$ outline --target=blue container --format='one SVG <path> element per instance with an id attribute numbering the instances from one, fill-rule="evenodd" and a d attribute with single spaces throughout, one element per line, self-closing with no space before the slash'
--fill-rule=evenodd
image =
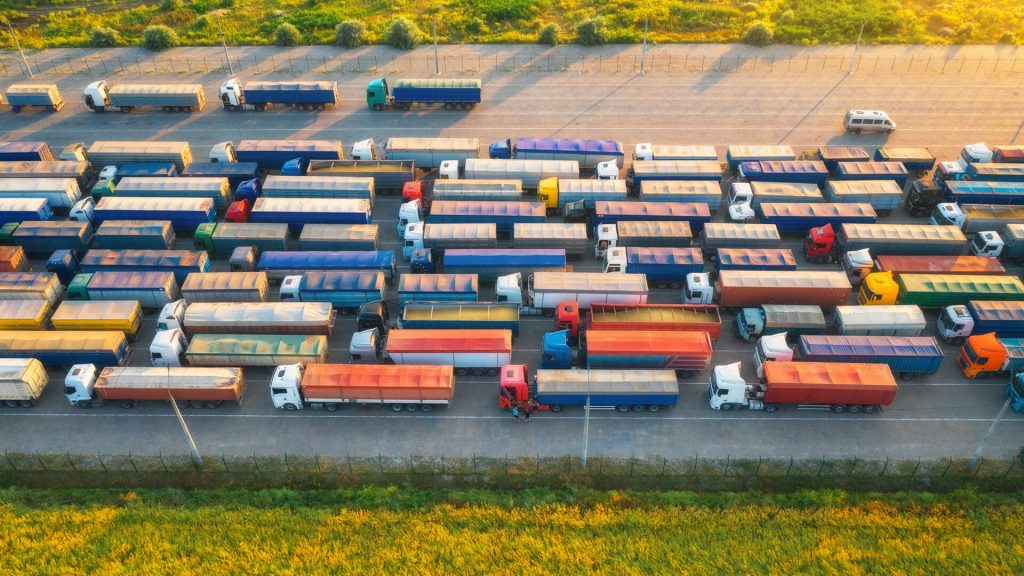
<path id="1" fill-rule="evenodd" d="M 492 282 L 501 276 L 517 273 L 522 273 L 524 278 L 537 271 L 564 271 L 566 266 L 566 253 L 564 249 L 445 249 L 444 254 L 443 267 L 446 272 L 452 274 L 476 274 L 481 282 Z"/>
<path id="2" fill-rule="evenodd" d="M 256 202 L 249 216 L 249 222 L 287 223 L 292 233 L 299 233 L 305 224 L 369 224 L 371 220 L 371 206 L 369 201 L 365 199 L 327 198 L 260 198 Z"/>
<path id="3" fill-rule="evenodd" d="M 906 167 L 901 162 L 888 162 L 873 161 L 869 162 L 838 162 L 835 172 L 835 178 L 839 180 L 895 180 L 901 188 L 905 188 L 907 182 L 910 177 Z"/>
<path id="4" fill-rule="evenodd" d="M 161 250 L 171 249 L 176 237 L 169 221 L 124 221 L 108 220 L 98 228 L 93 236 L 92 247 L 100 249 L 128 249 Z"/>
<path id="5" fill-rule="evenodd" d="M 966 172 L 968 179 L 975 180 L 998 182 L 1024 182 L 1024 164 L 1002 163 L 977 163 L 968 165 Z"/>
<path id="6" fill-rule="evenodd" d="M 766 271 L 770 270 L 787 271 L 793 271 L 797 269 L 797 263 L 791 249 L 748 249 L 718 248 L 717 253 L 717 267 L 718 271 L 727 270 L 749 270 Z"/>
<path id="7" fill-rule="evenodd" d="M 287 161 L 299 158 L 306 160 L 318 159 L 329 160 L 344 160 L 344 154 L 341 141 L 333 140 L 241 140 L 235 149 L 237 162 L 255 162 L 261 170 L 279 170 Z"/>
<path id="8" fill-rule="evenodd" d="M 77 253 L 84 253 L 88 248 L 93 236 L 92 226 L 88 222 L 66 221 L 27 221 L 21 223 L 12 234 L 12 240 L 14 244 L 22 247 L 26 254 L 35 255 L 48 255 L 57 250 L 71 250 Z"/>
<path id="9" fill-rule="evenodd" d="M 624 154 L 620 142 L 611 140 L 561 139 L 536 138 L 516 138 L 492 142 L 489 147 L 489 157 L 495 159 L 531 159 L 535 158 L 548 159 L 577 160 L 581 165 L 593 165 L 597 163 L 589 160 L 600 157 L 600 161 L 616 160 L 620 166 L 623 162 Z"/>
<path id="10" fill-rule="evenodd" d="M 260 174 L 258 163 L 252 162 L 204 162 L 194 163 L 188 165 L 181 174 L 182 177 L 220 177 L 227 178 L 233 191 L 243 182 L 258 179 Z"/>
<path id="11" fill-rule="evenodd" d="M 712 217 L 709 207 L 702 203 L 662 202 L 639 202 L 635 201 L 621 202 L 600 201 L 595 203 L 594 213 L 590 217 L 590 226 L 595 229 L 602 224 L 615 224 L 621 221 L 684 221 L 689 223 L 693 235 L 699 234 L 704 229 L 704 224 L 710 221 Z"/>
<path id="12" fill-rule="evenodd" d="M 476 302 L 479 296 L 478 279 L 476 274 L 402 274 L 398 285 L 399 303 L 403 305 L 409 302 L 442 301 Z"/>
<path id="13" fill-rule="evenodd" d="M 53 161 L 54 157 L 50 148 L 46 142 L 16 141 L 9 141 L 5 142 L 0 142 L 0 161 Z"/>
<path id="14" fill-rule="evenodd" d="M 260 104 L 337 104 L 338 99 L 337 82 L 333 81 L 314 81 L 312 82 L 252 82 L 246 83 L 242 90 L 246 103 L 255 105 Z"/>
<path id="15" fill-rule="evenodd" d="M 500 201 L 436 201 L 432 203 L 428 223 L 495 223 L 498 234 L 512 234 L 515 223 L 544 223 L 546 219 L 546 208 L 543 203 L 535 202 Z"/>
<path id="16" fill-rule="evenodd" d="M 127 163 L 118 165 L 116 175 L 116 180 L 119 181 L 123 178 L 128 177 L 174 177 L 178 176 L 178 171 L 175 163 Z"/>
<path id="17" fill-rule="evenodd" d="M 206 252 L 187 250 L 116 250 L 94 249 L 87 252 L 81 259 L 81 270 L 88 273 L 103 271 L 131 271 L 135 272 L 156 271 L 168 271 L 174 273 L 176 282 L 181 285 L 190 273 L 209 272 L 212 268 L 211 260 Z"/>
<path id="18" fill-rule="evenodd" d="M 639 247 L 626 247 L 626 254 L 627 262 L 626 273 L 646 274 L 649 282 L 663 284 L 667 282 L 680 283 L 685 281 L 687 274 L 703 272 L 704 265 L 700 248 Z"/>
<path id="19" fill-rule="evenodd" d="M 308 270 L 359 270 L 383 272 L 388 282 L 393 282 L 397 275 L 395 255 L 393 251 L 268 251 L 262 253 L 257 264 L 257 270 L 266 272 L 270 278 L 279 279 L 285 276 L 302 274 Z"/>
<path id="20" fill-rule="evenodd" d="M 305 302 L 328 302 L 335 308 L 349 310 L 353 310 L 365 303 L 384 299 L 385 289 L 384 273 L 377 271 L 337 270 L 311 270 L 302 274 L 298 289 L 299 299 Z"/>
<path id="21" fill-rule="evenodd" d="M 961 204 L 984 204 L 1017 205 L 1024 204 L 1024 182 L 957 181 L 947 181 L 946 184 L 949 201 Z"/>
<path id="22" fill-rule="evenodd" d="M 53 213 L 46 198 L 0 198 L 0 226 L 12 222 L 37 221 L 47 221 L 53 219 Z"/>
<path id="23" fill-rule="evenodd" d="M 824 163 L 819 161 L 756 161 L 754 162 L 745 162 L 740 165 L 741 176 L 749 181 L 797 183 L 812 183 L 822 187 L 828 180 L 829 172 Z"/>
<path id="24" fill-rule="evenodd" d="M 1024 338 L 1024 302 L 1016 301 L 971 301 L 966 304 L 968 312 L 975 322 L 972 334 L 983 334 L 995 332 L 999 338 Z"/>
<path id="25" fill-rule="evenodd" d="M 867 336 L 804 335 L 799 337 L 797 349 L 801 361 L 856 363 L 874 363 L 887 364 L 894 373 L 906 378 L 919 374 L 932 374 L 938 371 L 943 361 L 943 352 L 934 337 Z"/>
<path id="26" fill-rule="evenodd" d="M 396 80 L 392 86 L 392 96 L 395 104 L 404 104 L 423 103 L 427 104 L 442 103 L 481 103 L 481 82 L 464 79 L 455 79 L 450 81 L 443 79 L 428 79 L 426 80 Z"/>
<path id="27" fill-rule="evenodd" d="M 518 338 L 520 325 L 518 305 L 513 304 L 488 302 L 482 303 L 473 301 L 469 302 L 411 302 L 405 305 L 399 324 L 402 329 L 501 329 L 511 331 L 513 338 Z M 512 314 L 507 318 L 499 310 L 509 310 Z M 461 312 L 456 315 L 451 314 L 452 309 Z"/>
<path id="28" fill-rule="evenodd" d="M 94 210 L 94 224 L 98 226 L 107 220 L 169 220 L 176 232 L 192 234 L 200 224 L 215 221 L 216 217 L 215 205 L 212 198 L 174 198 L 104 197 L 97 204 Z"/>

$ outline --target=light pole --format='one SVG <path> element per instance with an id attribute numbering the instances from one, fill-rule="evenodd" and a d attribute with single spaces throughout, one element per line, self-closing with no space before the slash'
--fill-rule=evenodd
<path id="1" fill-rule="evenodd" d="M 645 69 L 644 65 L 647 40 L 647 36 L 649 19 L 649 13 L 645 15 L 645 20 L 643 36 L 643 41 L 640 62 L 640 73 L 645 75 Z"/>
<path id="2" fill-rule="evenodd" d="M 581 468 L 585 469 L 587 464 L 589 441 L 589 425 L 591 406 L 591 383 L 588 377 L 586 404 L 585 402 L 585 414 L 583 432 L 583 443 L 581 463 Z"/>
<path id="3" fill-rule="evenodd" d="M 862 22 L 856 43 L 852 53 L 849 67 L 848 71 L 848 75 L 853 73 L 856 57 L 857 52 L 859 48 L 861 42 L 864 29 L 866 25 L 866 17 Z"/>
<path id="4" fill-rule="evenodd" d="M 4 17 L 13 40 L 18 50 L 24 65 L 30 77 L 34 77 L 34 74 L 20 45 L 20 43 L 14 30 L 10 19 L 5 16 Z"/>
<path id="5" fill-rule="evenodd" d="M 216 19 L 218 26 L 219 31 L 222 39 L 222 45 L 224 53 L 225 60 L 227 61 L 227 65 L 229 69 L 229 73 L 232 75 L 234 74 L 232 65 L 227 48 L 226 43 L 226 38 L 222 26 L 220 15 L 220 13 L 216 13 Z"/>
<path id="6" fill-rule="evenodd" d="M 190 448 L 191 457 L 195 466 L 200 469 L 203 465 L 203 461 L 187 425 L 179 408 L 175 399 L 170 395 L 170 402 L 185 435 Z"/>
<path id="7" fill-rule="evenodd" d="M 436 11 L 432 15 L 432 32 L 434 48 L 435 58 L 435 75 L 440 75 L 439 66 L 438 48 L 438 44 L 436 30 Z"/>

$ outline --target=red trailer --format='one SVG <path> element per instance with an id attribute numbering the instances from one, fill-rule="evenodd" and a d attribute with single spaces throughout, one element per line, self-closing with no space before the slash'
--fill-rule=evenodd
<path id="1" fill-rule="evenodd" d="M 586 330 L 581 337 L 577 351 L 573 350 L 566 331 L 547 333 L 544 338 L 541 367 L 547 369 L 570 369 L 575 364 L 591 369 L 664 369 L 675 370 L 680 377 L 686 378 L 706 369 L 714 350 L 707 332 L 672 331 Z"/>
<path id="2" fill-rule="evenodd" d="M 984 256 L 958 256 L 940 255 L 926 256 L 880 255 L 874 259 L 874 267 L 876 272 L 893 272 L 899 274 L 939 274 L 946 273 L 970 275 L 996 275 L 1005 274 L 1006 270 L 996 258 Z"/>
<path id="3" fill-rule="evenodd" d="M 661 304 L 622 305 L 616 304 L 593 304 L 587 314 L 585 327 L 590 330 L 669 331 L 707 332 L 713 342 L 718 339 L 721 331 L 722 319 L 717 305 Z"/>
<path id="4" fill-rule="evenodd" d="M 214 408 L 225 402 L 241 403 L 246 387 L 242 368 L 172 367 L 108 367 L 97 373 L 94 365 L 81 364 L 73 367 L 65 379 L 65 393 L 72 404 L 83 407 L 96 406 L 106 401 L 119 403 L 123 407 L 132 408 L 140 401 L 154 400 L 161 401 L 175 400 L 181 406 Z"/>
<path id="5" fill-rule="evenodd" d="M 766 304 L 812 305 L 828 308 L 846 304 L 852 287 L 846 274 L 841 272 L 821 271 L 771 271 L 721 270 L 718 276 L 716 289 L 719 305 L 723 307 L 748 307 Z"/>
<path id="6" fill-rule="evenodd" d="M 0 272 L 21 272 L 30 270 L 30 263 L 21 246 L 0 246 Z"/>
<path id="7" fill-rule="evenodd" d="M 453 398 L 454 390 L 453 366 L 449 365 L 365 365 L 343 364 L 284 365 L 276 370 L 271 387 L 271 394 L 275 407 L 292 410 L 308 407 L 333 411 L 345 404 L 390 406 L 394 411 L 432 410 L 434 406 L 447 406 Z"/>

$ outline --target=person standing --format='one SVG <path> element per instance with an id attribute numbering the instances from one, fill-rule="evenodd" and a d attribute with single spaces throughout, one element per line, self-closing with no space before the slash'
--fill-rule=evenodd
<path id="1" fill-rule="evenodd" d="M 513 404 L 511 408 L 511 411 L 514 418 L 515 422 L 520 422 L 520 410 L 518 404 Z"/>

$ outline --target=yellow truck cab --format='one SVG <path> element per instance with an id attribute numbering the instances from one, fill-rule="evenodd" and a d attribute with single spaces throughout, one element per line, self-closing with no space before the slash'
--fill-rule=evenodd
<path id="1" fill-rule="evenodd" d="M 857 295 L 858 304 L 863 305 L 892 305 L 896 303 L 900 289 L 898 284 L 895 279 L 893 273 L 889 272 L 875 272 L 867 275 L 858 290 Z"/>

